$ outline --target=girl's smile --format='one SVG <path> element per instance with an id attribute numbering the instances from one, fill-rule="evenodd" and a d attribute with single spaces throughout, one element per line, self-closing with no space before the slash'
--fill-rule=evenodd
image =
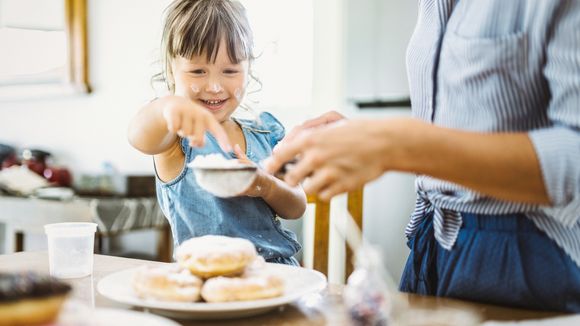
<path id="1" fill-rule="evenodd" d="M 199 102 L 206 108 L 211 111 L 218 111 L 224 107 L 229 99 L 230 98 L 226 98 L 224 99 L 199 99 Z"/>
<path id="2" fill-rule="evenodd" d="M 248 78 L 249 63 L 247 59 L 237 63 L 231 61 L 227 51 L 227 46 L 223 39 L 213 60 L 208 60 L 206 54 L 196 55 L 188 59 L 183 57 L 178 56 L 173 60 L 172 65 L 173 74 L 175 79 L 175 91 L 176 95 L 184 96 L 195 102 L 200 104 L 205 108 L 214 114 L 217 120 L 221 122 L 229 120 L 231 115 L 237 108 L 242 100 Z"/>

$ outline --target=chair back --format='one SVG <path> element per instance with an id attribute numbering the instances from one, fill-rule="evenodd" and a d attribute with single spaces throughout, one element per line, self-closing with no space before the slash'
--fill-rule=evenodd
<path id="1" fill-rule="evenodd" d="M 327 276 L 328 276 L 329 248 L 330 222 L 330 202 L 321 201 L 316 195 L 309 195 L 307 202 L 314 205 L 315 214 L 314 219 L 313 259 L 313 268 Z M 347 209 L 360 229 L 362 230 L 363 222 L 363 188 L 347 193 Z M 345 242 L 344 244 L 346 253 L 345 258 L 345 280 L 352 273 L 353 269 L 352 259 L 353 253 Z"/>

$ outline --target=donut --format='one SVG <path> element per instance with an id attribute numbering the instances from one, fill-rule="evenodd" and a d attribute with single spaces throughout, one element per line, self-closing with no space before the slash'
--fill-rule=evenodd
<path id="1" fill-rule="evenodd" d="M 204 284 L 201 291 L 202 298 L 206 301 L 211 303 L 220 302 L 241 301 L 264 299 L 281 296 L 284 291 L 284 283 L 283 279 L 273 274 L 257 269 L 249 269 L 240 277 L 225 277 L 221 276 L 208 279 Z"/>
<path id="2" fill-rule="evenodd" d="M 187 240 L 177 247 L 176 252 L 176 259 L 179 265 L 190 270 L 193 274 L 203 278 L 209 278 L 217 276 L 231 276 L 240 275 L 249 263 L 250 263 L 258 256 L 254 245 L 246 239 L 223 236 L 207 235 L 202 237 L 192 238 Z"/>
<path id="3" fill-rule="evenodd" d="M 68 294 L 72 290 L 71 286 L 54 278 L 47 276 L 31 272 L 25 272 L 21 273 L 0 273 L 0 325 L 43 325 L 53 322 L 56 318 Z"/>
<path id="4" fill-rule="evenodd" d="M 199 300 L 202 280 L 189 272 L 189 270 L 181 268 L 176 265 L 155 267 L 143 266 L 136 271 L 133 277 L 132 282 L 133 289 L 139 298 L 152 299 L 166 301 L 194 302 Z"/>
<path id="5" fill-rule="evenodd" d="M 258 255 L 251 263 L 249 263 L 244 271 L 244 274 L 247 275 L 260 272 L 266 269 L 267 267 L 265 259 L 261 256 Z"/>

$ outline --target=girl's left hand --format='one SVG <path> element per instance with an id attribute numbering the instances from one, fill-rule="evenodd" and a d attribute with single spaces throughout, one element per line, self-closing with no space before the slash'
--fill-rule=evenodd
<path id="1" fill-rule="evenodd" d="M 268 182 L 269 175 L 262 170 L 259 166 L 256 171 L 257 175 L 252 184 L 248 188 L 238 195 L 239 196 L 262 197 L 266 194 L 269 187 Z M 244 163 L 255 164 L 246 156 L 244 152 L 237 143 L 234 147 L 234 153 L 237 158 L 239 162 Z"/>

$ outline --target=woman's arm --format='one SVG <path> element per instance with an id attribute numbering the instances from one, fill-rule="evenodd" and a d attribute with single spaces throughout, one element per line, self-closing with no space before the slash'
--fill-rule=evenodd
<path id="1" fill-rule="evenodd" d="M 285 179 L 290 185 L 295 185 L 310 175 L 304 184 L 306 193 L 318 193 L 322 199 L 329 199 L 337 194 L 355 189 L 389 171 L 394 170 L 428 175 L 459 184 L 484 194 L 504 200 L 542 204 L 549 204 L 549 199 L 545 189 L 539 164 L 528 136 L 524 133 L 487 134 L 461 131 L 438 127 L 415 119 L 406 118 L 374 121 L 352 120 L 338 125 L 306 131 L 292 141 L 278 147 L 266 165 L 267 172 L 275 171 L 285 162 L 299 155 L 300 160 L 293 169 L 286 174 Z"/>
<path id="2" fill-rule="evenodd" d="M 398 122 L 398 133 L 401 134 L 403 128 L 415 131 L 407 132 L 405 137 L 401 141 L 402 148 L 397 158 L 393 158 L 393 169 L 427 175 L 456 183 L 479 192 L 502 200 L 540 204 L 549 204 L 550 200 L 546 191 L 539 162 L 531 141 L 526 133 L 477 133 L 439 127 L 415 120 L 403 120 Z M 387 134 L 393 126 L 385 126 Z"/>

